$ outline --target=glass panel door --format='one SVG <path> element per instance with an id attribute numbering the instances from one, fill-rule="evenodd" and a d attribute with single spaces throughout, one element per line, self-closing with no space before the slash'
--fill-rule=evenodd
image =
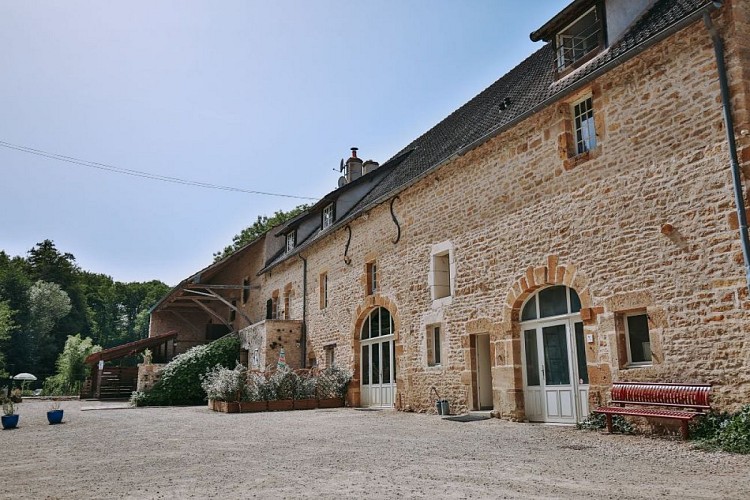
<path id="1" fill-rule="evenodd" d="M 545 373 L 545 384 L 549 386 L 570 384 L 570 371 L 568 355 L 567 330 L 565 324 L 552 326 L 542 328 L 544 351 Z"/>

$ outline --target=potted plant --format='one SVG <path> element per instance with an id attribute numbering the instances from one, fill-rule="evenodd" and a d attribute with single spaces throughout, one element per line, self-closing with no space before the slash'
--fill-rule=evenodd
<path id="1" fill-rule="evenodd" d="M 264 373 L 260 372 L 251 372 L 247 374 L 246 383 L 246 389 L 243 399 L 240 403 L 240 412 L 243 413 L 267 411 L 268 407 L 267 394 L 269 390 L 267 381 Z"/>
<path id="2" fill-rule="evenodd" d="M 319 408 L 326 408 L 343 407 L 348 387 L 352 377 L 351 373 L 343 369 L 336 366 L 331 366 L 322 371 L 317 378 L 317 392 L 319 400 Z"/>
<path id="3" fill-rule="evenodd" d="M 15 403 L 10 399 L 3 399 L 2 404 L 3 410 L 3 414 L 1 418 L 2 424 L 3 429 L 12 429 L 16 428 L 18 423 L 19 415 L 15 413 Z"/>
<path id="4" fill-rule="evenodd" d="M 314 409 L 318 407 L 318 400 L 316 397 L 316 378 L 310 375 L 308 371 L 300 374 L 295 390 L 294 397 L 294 410 Z"/>
<path id="5" fill-rule="evenodd" d="M 245 389 L 245 369 L 240 363 L 233 369 L 226 368 L 219 365 L 208 371 L 202 378 L 202 388 L 206 393 L 209 401 L 209 405 L 213 410 L 228 413 L 236 413 L 240 411 L 239 402 Z"/>
<path id="6" fill-rule="evenodd" d="M 47 414 L 47 418 L 50 425 L 58 424 L 62 422 L 64 410 L 61 408 L 60 401 L 56 400 L 53 400 L 48 409 Z"/>
<path id="7" fill-rule="evenodd" d="M 298 377 L 294 372 L 287 369 L 278 369 L 269 379 L 270 385 L 273 390 L 269 390 L 269 396 L 268 409 L 272 411 L 281 411 L 292 410 L 294 407 L 294 394 L 295 388 L 298 382 Z"/>

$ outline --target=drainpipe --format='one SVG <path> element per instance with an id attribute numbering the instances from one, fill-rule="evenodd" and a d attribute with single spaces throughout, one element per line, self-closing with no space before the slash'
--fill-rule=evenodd
<path id="1" fill-rule="evenodd" d="M 303 309 L 303 317 L 301 331 L 301 367 L 306 369 L 306 361 L 307 357 L 306 348 L 306 303 L 307 265 L 307 259 L 300 254 L 298 254 L 299 258 L 303 261 L 303 285 L 302 289 Z"/>
<path id="2" fill-rule="evenodd" d="M 741 245 L 744 261 L 748 289 L 750 292 L 750 239 L 748 235 L 748 226 L 744 201 L 743 192 L 735 139 L 733 118 L 731 108 L 728 81 L 725 63 L 723 41 L 720 36 L 708 13 L 703 16 L 704 23 L 713 41 L 718 74 L 720 85 L 724 120 L 730 156 L 730 164 L 733 180 L 734 195 L 738 218 Z M 721 2 L 713 2 L 717 7 L 721 6 Z"/>

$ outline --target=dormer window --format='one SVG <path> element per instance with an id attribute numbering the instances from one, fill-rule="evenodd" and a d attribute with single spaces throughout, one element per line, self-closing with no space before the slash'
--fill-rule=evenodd
<path id="1" fill-rule="evenodd" d="M 322 214 L 322 229 L 326 229 L 332 225 L 335 219 L 335 208 L 333 202 L 324 208 Z"/>
<path id="2" fill-rule="evenodd" d="M 601 19 L 597 7 L 593 7 L 557 33 L 555 39 L 555 45 L 557 57 L 557 70 L 560 72 L 575 66 L 580 61 L 603 45 L 603 33 Z"/>
<path id="3" fill-rule="evenodd" d="M 292 251 L 296 245 L 296 230 L 292 231 L 286 235 L 286 251 L 287 253 Z"/>

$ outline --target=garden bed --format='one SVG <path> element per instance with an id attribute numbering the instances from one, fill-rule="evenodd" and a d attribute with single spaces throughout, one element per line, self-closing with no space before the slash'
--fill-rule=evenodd
<path id="1" fill-rule="evenodd" d="M 269 411 L 281 411 L 304 410 L 323 408 L 330 408 L 345 407 L 345 402 L 343 398 L 325 398 L 320 399 L 281 400 L 263 401 L 230 402 L 214 400 L 209 400 L 208 405 L 209 409 L 219 412 L 228 413 L 249 413 Z"/>

